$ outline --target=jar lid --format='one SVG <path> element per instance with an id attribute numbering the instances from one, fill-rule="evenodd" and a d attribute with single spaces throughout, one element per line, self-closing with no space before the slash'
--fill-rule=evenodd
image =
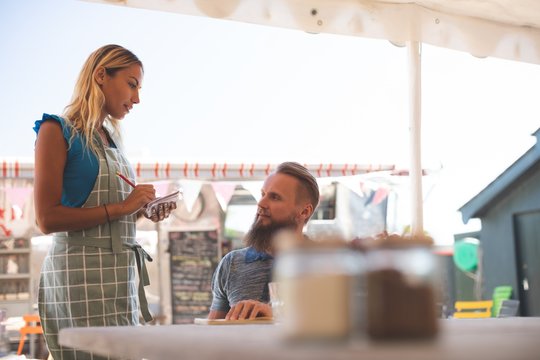
<path id="1" fill-rule="evenodd" d="M 373 240 L 369 247 L 370 249 L 387 248 L 395 248 L 418 247 L 429 247 L 433 246 L 433 240 L 430 236 L 424 235 L 412 235 L 386 234 L 382 234 Z"/>
<path id="2" fill-rule="evenodd" d="M 328 236 L 312 238 L 305 236 L 299 239 L 293 232 L 281 232 L 276 235 L 275 243 L 277 252 L 302 251 L 332 250 L 349 249 L 350 245 L 342 238 L 335 236 Z"/>

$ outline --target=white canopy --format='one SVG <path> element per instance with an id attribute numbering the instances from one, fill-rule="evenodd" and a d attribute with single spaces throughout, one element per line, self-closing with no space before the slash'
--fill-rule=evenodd
<path id="1" fill-rule="evenodd" d="M 469 0 L 465 1 L 451 0 L 153 0 L 86 0 L 96 2 L 113 3 L 127 6 L 239 21 L 264 25 L 297 29 L 313 33 L 331 33 L 385 39 L 398 46 L 408 46 L 410 69 L 410 129 L 412 233 L 418 235 L 423 234 L 423 217 L 420 150 L 421 138 L 421 49 L 420 44 L 424 43 L 468 52 L 477 57 L 496 57 L 540 64 L 540 0 Z"/>
<path id="2" fill-rule="evenodd" d="M 343 0 L 138 0 L 87 0 L 96 2 L 120 4 L 132 7 L 166 11 L 192 15 L 199 15 L 265 25 L 298 29 L 314 33 L 332 33 L 386 39 L 397 45 L 405 45 L 407 41 L 414 41 L 467 52 L 479 57 L 490 56 L 540 64 L 540 1 L 534 0 Z"/>

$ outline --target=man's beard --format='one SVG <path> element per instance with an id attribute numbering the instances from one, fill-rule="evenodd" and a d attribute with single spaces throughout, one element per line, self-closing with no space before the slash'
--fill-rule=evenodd
<path id="1" fill-rule="evenodd" d="M 267 252 L 271 250 L 274 236 L 281 230 L 295 230 L 297 226 L 296 216 L 292 215 L 284 221 L 277 222 L 273 220 L 269 225 L 265 225 L 257 221 L 259 215 L 257 215 L 250 229 L 245 236 L 246 245 L 254 248 L 259 252 Z"/>

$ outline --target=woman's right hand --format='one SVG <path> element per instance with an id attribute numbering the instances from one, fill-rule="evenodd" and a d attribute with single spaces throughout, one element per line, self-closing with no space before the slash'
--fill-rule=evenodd
<path id="1" fill-rule="evenodd" d="M 153 185 L 149 184 L 138 184 L 123 202 L 122 202 L 124 210 L 127 215 L 131 215 L 139 210 L 145 205 L 151 201 L 155 199 L 155 189 Z"/>

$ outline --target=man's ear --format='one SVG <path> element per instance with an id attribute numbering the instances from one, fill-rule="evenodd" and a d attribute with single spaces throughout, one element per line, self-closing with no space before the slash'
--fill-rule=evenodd
<path id="1" fill-rule="evenodd" d="M 103 85 L 105 78 L 106 73 L 105 68 L 101 66 L 96 69 L 94 73 L 94 78 L 96 82 L 100 85 Z"/>
<path id="2" fill-rule="evenodd" d="M 302 216 L 304 220 L 309 219 L 313 213 L 314 210 L 312 204 L 309 203 L 305 205 L 301 213 L 301 217 Z"/>

